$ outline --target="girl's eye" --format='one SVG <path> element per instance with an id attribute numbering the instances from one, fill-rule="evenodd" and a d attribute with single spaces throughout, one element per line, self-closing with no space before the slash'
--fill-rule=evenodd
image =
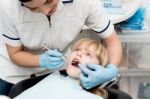
<path id="1" fill-rule="evenodd" d="M 90 53 L 85 54 L 90 57 L 92 57 Z"/>
<path id="2" fill-rule="evenodd" d="M 79 51 L 81 49 L 78 48 L 76 49 L 73 50 L 75 51 Z"/>

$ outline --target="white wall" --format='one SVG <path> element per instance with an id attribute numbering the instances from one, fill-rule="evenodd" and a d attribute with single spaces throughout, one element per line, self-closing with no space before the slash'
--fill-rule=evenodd
<path id="1" fill-rule="evenodd" d="M 149 25 L 150 27 L 150 0 L 142 0 L 143 4 L 144 7 L 145 5 L 146 9 L 146 20 L 149 22 L 147 22 Z"/>

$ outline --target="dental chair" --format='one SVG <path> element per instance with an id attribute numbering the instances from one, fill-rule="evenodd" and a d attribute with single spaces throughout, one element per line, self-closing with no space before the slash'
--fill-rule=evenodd
<path id="1" fill-rule="evenodd" d="M 24 81 L 21 81 L 13 86 L 11 90 L 10 89 L 9 97 L 12 99 L 23 92 L 24 91 L 33 86 L 43 79 L 49 75 L 50 74 L 45 74 L 47 75 L 37 76 L 37 77 L 34 75 L 31 76 L 31 78 L 23 80 Z M 118 79 L 120 76 L 118 76 L 117 79 L 115 78 L 110 81 L 105 83 L 100 86 L 101 88 L 105 88 L 108 93 L 108 98 L 106 99 L 131 99 L 133 98 L 126 93 L 122 91 L 117 89 L 111 88 L 113 84 L 115 84 Z M 64 75 L 66 75 L 66 72 L 64 71 L 59 72 Z"/>

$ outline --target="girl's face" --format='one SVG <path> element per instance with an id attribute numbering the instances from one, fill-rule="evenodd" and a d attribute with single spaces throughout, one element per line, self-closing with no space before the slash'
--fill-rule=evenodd
<path id="1" fill-rule="evenodd" d="M 69 59 L 68 65 L 66 69 L 69 76 L 76 77 L 74 78 L 79 78 L 80 69 L 78 65 L 79 64 L 84 64 L 86 67 L 86 64 L 90 63 L 95 64 L 99 64 L 99 61 L 96 55 L 96 51 L 94 46 L 89 47 L 88 48 L 87 43 L 83 43 L 81 44 L 74 49 L 73 50 L 73 51 Z"/>
<path id="2" fill-rule="evenodd" d="M 50 16 L 51 15 L 56 11 L 57 5 L 59 1 L 60 0 L 34 0 L 27 2 L 23 3 L 25 7 L 29 8 L 31 11 L 36 12 L 40 12 L 46 15 Z"/>

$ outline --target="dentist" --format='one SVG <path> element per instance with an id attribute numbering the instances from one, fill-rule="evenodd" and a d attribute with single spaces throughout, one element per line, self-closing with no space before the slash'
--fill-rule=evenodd
<path id="1" fill-rule="evenodd" d="M 33 74 L 39 75 L 48 73 L 50 69 L 53 70 L 60 67 L 64 64 L 64 60 L 62 58 L 62 53 L 54 49 L 58 48 L 63 52 L 67 47 L 77 36 L 80 32 L 84 24 L 97 33 L 97 36 L 102 39 L 106 46 L 108 51 L 109 57 L 109 63 L 106 68 L 102 68 L 94 64 L 87 64 L 87 68 L 83 68 L 82 64 L 79 65 L 82 72 L 81 71 L 80 77 L 82 85 L 85 89 L 89 89 L 109 80 L 116 76 L 118 72 L 117 65 L 119 64 L 122 54 L 122 48 L 121 43 L 117 35 L 114 30 L 113 26 L 110 20 L 109 20 L 102 7 L 100 0 L 1 0 L 0 7 L 0 33 L 2 37 L 2 43 L 0 46 L 0 90 L 0 94 L 4 95 L 8 95 L 9 91 L 14 84 L 20 81 L 29 77 Z M 43 45 L 47 46 L 50 50 L 46 51 L 43 47 Z M 85 73 L 89 76 L 84 76 Z"/>

